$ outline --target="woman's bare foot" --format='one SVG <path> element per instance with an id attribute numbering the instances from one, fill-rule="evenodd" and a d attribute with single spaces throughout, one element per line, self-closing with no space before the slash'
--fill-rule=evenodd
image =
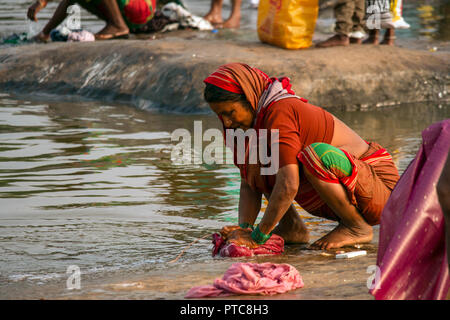
<path id="1" fill-rule="evenodd" d="M 381 43 L 383 45 L 388 45 L 393 46 L 396 38 L 395 35 L 395 29 L 391 28 L 390 28 L 386 30 L 383 40 Z"/>
<path id="2" fill-rule="evenodd" d="M 362 224 L 351 228 L 344 225 L 341 222 L 338 226 L 326 235 L 315 242 L 310 246 L 312 250 L 313 249 L 330 250 L 328 249 L 338 248 L 359 243 L 368 243 L 372 240 L 373 236 L 373 231 L 371 226 L 367 224 Z"/>
<path id="3" fill-rule="evenodd" d="M 233 15 L 227 20 L 223 23 L 222 28 L 239 28 L 240 26 L 240 15 L 234 14 L 236 15 Z"/>
<path id="4" fill-rule="evenodd" d="M 280 236 L 284 239 L 285 243 L 309 243 L 309 232 L 305 224 L 298 213 L 293 205 L 291 205 L 283 217 L 272 232 Z M 265 198 L 268 198 L 267 194 Z"/>
<path id="5" fill-rule="evenodd" d="M 129 30 L 127 26 L 124 26 L 118 27 L 112 24 L 107 24 L 104 28 L 97 33 L 95 35 L 96 40 L 106 40 L 115 38 L 125 36 L 129 34 Z"/>
<path id="6" fill-rule="evenodd" d="M 345 46 L 349 45 L 349 38 L 347 35 L 341 34 L 335 34 L 335 35 L 325 40 L 320 42 L 315 45 L 316 48 L 325 48 L 339 46 Z"/>
<path id="7" fill-rule="evenodd" d="M 369 44 L 378 45 L 379 43 L 379 31 L 378 29 L 374 29 L 369 31 L 369 37 L 361 43 L 365 44 Z"/>
<path id="8" fill-rule="evenodd" d="M 282 237 L 286 244 L 290 244 L 309 243 L 309 232 L 305 227 L 301 226 L 296 223 L 290 225 L 284 224 L 279 223 L 272 232 Z"/>
<path id="9" fill-rule="evenodd" d="M 204 19 L 208 21 L 214 26 L 222 26 L 224 22 L 223 21 L 221 14 L 220 14 L 210 11 L 205 17 L 204 15 Z"/>

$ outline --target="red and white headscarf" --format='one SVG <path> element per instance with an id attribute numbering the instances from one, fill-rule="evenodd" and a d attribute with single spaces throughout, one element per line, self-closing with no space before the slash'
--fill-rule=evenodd
<path id="1" fill-rule="evenodd" d="M 259 69 L 250 67 L 249 65 L 241 63 L 230 63 L 219 67 L 218 69 L 204 80 L 204 83 L 212 84 L 224 90 L 239 94 L 244 94 L 255 112 L 256 116 L 252 127 L 257 130 L 261 127 L 262 121 L 267 111 L 273 103 L 282 99 L 294 97 L 306 102 L 306 100 L 297 96 L 291 88 L 290 79 L 285 77 L 279 79 L 270 77 Z M 235 163 L 241 170 L 242 177 L 246 178 L 247 165 L 238 165 L 236 162 L 236 152 L 234 152 L 235 158 Z"/>
<path id="2" fill-rule="evenodd" d="M 266 74 L 257 68 L 253 68 L 246 64 L 238 63 L 232 63 L 220 66 L 217 70 L 204 80 L 204 83 L 209 83 L 227 91 L 239 94 L 244 94 L 255 112 L 258 115 L 253 127 L 259 127 L 260 122 L 271 104 L 284 98 L 297 97 L 291 88 L 290 79 L 286 77 L 278 79 L 273 77 L 271 78 Z"/>

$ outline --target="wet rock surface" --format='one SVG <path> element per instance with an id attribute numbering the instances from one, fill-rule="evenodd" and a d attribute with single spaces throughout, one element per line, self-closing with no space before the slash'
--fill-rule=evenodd
<path id="1" fill-rule="evenodd" d="M 210 112 L 202 98 L 203 80 L 220 65 L 229 62 L 243 62 L 259 68 L 271 76 L 290 76 L 296 94 L 309 99 L 311 103 L 330 109 L 362 110 L 408 102 L 433 101 L 440 102 L 448 100 L 448 85 L 450 81 L 450 52 L 430 52 L 387 46 L 357 45 L 324 49 L 286 50 L 253 41 L 191 37 L 186 32 L 184 35 L 144 40 L 119 40 L 89 43 L 54 43 L 0 48 L 0 90 L 21 94 L 34 94 L 38 93 L 75 96 L 105 101 L 123 101 L 141 108 L 157 109 L 168 112 Z"/>

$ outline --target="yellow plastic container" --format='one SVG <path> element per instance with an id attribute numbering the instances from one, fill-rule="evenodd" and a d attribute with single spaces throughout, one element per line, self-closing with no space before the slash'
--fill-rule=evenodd
<path id="1" fill-rule="evenodd" d="M 258 10 L 257 30 L 259 38 L 262 42 L 289 49 L 297 49 L 310 47 L 312 43 L 312 39 L 318 14 L 318 0 L 260 0 Z"/>

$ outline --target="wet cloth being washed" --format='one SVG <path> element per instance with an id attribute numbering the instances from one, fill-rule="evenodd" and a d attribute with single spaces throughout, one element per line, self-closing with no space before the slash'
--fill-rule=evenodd
<path id="1" fill-rule="evenodd" d="M 381 217 L 377 265 L 379 269 L 379 281 L 375 282 L 371 293 L 377 299 L 409 299 L 416 300 L 445 299 L 450 286 L 450 282 L 445 240 L 445 223 L 443 214 L 437 198 L 436 186 L 450 148 L 450 119 L 432 125 L 422 132 L 423 142 L 416 156 L 401 177 L 383 211 Z"/>
<path id="2" fill-rule="evenodd" d="M 253 249 L 243 246 L 242 246 L 226 241 L 220 234 L 216 233 L 212 235 L 214 248 L 213 246 L 212 256 L 219 255 L 223 257 L 239 257 L 244 256 L 265 255 L 270 254 L 275 255 L 283 253 L 284 249 L 284 242 L 283 238 L 275 234 L 272 235 L 264 244 Z"/>
<path id="3" fill-rule="evenodd" d="M 189 290 L 185 297 L 186 298 L 221 297 L 239 294 L 256 295 L 272 295 L 282 293 L 304 287 L 302 278 L 297 270 L 292 266 L 288 264 L 276 264 L 268 262 L 266 263 L 235 263 L 227 270 L 222 278 L 216 279 L 212 285 L 207 285 L 194 287 Z"/>

